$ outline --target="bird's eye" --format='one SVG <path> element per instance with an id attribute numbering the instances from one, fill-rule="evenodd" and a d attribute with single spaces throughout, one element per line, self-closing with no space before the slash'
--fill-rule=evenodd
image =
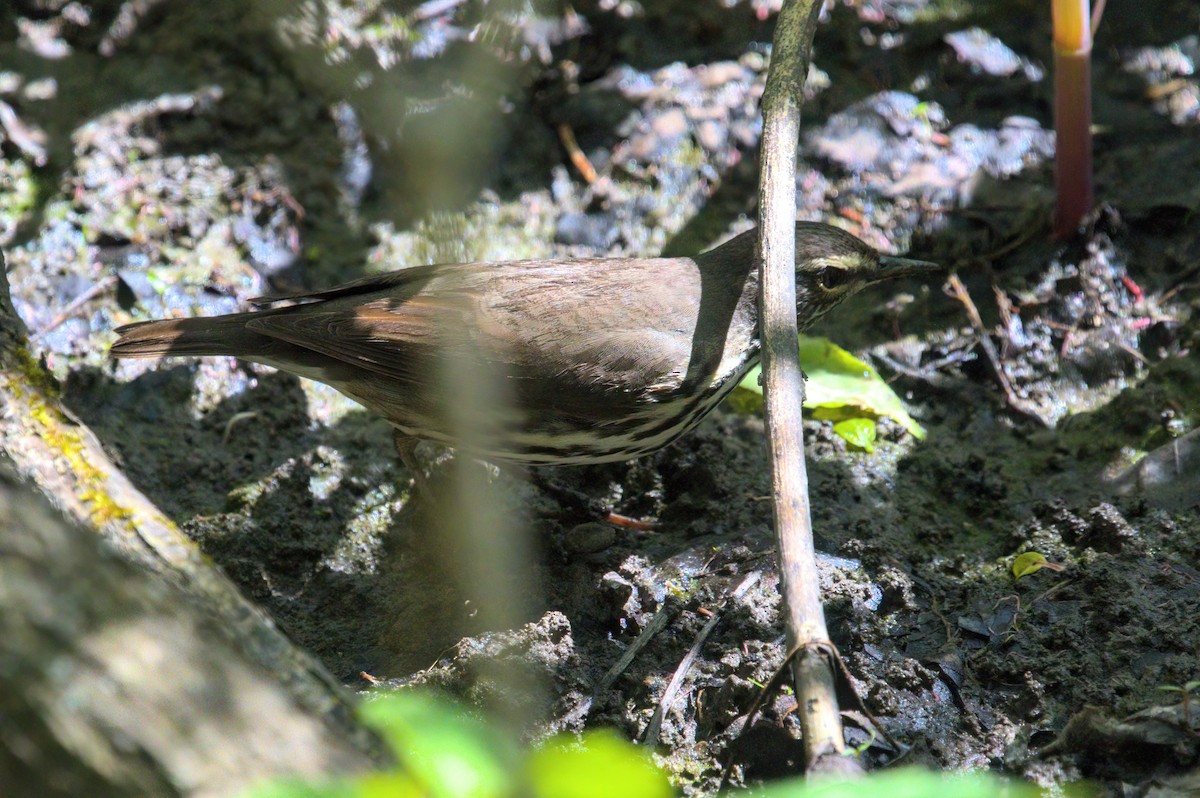
<path id="1" fill-rule="evenodd" d="M 818 279 L 823 288 L 830 290 L 847 284 L 853 280 L 853 274 L 849 270 L 830 266 L 821 269 L 818 273 Z"/>

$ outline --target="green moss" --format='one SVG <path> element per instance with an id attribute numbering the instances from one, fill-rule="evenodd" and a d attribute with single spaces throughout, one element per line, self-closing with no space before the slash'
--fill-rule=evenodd
<path id="1" fill-rule="evenodd" d="M 58 384 L 24 346 L 16 348 L 15 367 L 25 383 L 16 380 L 10 381 L 9 389 L 14 397 L 24 402 L 27 419 L 36 427 L 35 434 L 65 460 L 75 479 L 81 486 L 79 497 L 88 507 L 89 522 L 98 527 L 116 521 L 128 520 L 133 513 L 113 499 L 107 491 L 107 474 L 92 463 L 87 456 L 85 443 L 81 435 L 57 408 L 47 403 L 47 398 L 57 399 L 62 391 Z"/>
<path id="2" fill-rule="evenodd" d="M 16 346 L 14 352 L 16 361 L 15 365 L 19 373 L 25 378 L 29 385 L 50 398 L 57 399 L 61 397 L 61 387 L 58 382 L 42 365 L 25 346 Z"/>
<path id="3" fill-rule="evenodd" d="M 677 149 L 672 160 L 678 165 L 686 169 L 695 171 L 703 167 L 707 161 L 707 156 L 704 150 L 689 140 L 684 140 Z"/>

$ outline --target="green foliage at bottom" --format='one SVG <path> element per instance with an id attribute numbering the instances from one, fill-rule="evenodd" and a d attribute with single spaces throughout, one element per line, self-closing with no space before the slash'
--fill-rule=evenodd
<path id="1" fill-rule="evenodd" d="M 739 794 L 748 798 L 1035 798 L 1043 792 L 1031 784 L 1004 781 L 987 773 L 945 775 L 913 767 L 875 773 L 863 779 L 846 781 L 821 781 L 789 780 Z"/>
<path id="2" fill-rule="evenodd" d="M 613 798 L 668 798 L 677 794 L 664 772 L 655 766 L 648 752 L 606 729 L 578 735 L 560 735 L 531 750 L 523 750 L 496 727 L 482 722 L 451 701 L 415 691 L 406 691 L 368 702 L 361 710 L 364 721 L 375 727 L 395 752 L 398 765 L 394 771 L 317 784 L 281 780 L 257 787 L 243 798 Z M 791 779 L 732 794 L 755 798 L 1032 798 L 1043 793 L 1029 784 L 1007 782 L 987 774 L 946 776 L 913 767 L 878 773 L 859 780 L 828 782 Z"/>
<path id="3" fill-rule="evenodd" d="M 523 751 L 497 728 L 477 720 L 452 701 L 407 690 L 366 703 L 361 710 L 363 721 L 376 728 L 397 756 L 397 770 L 316 785 L 292 781 L 276 781 L 251 791 L 246 798 L 474 798 L 667 798 L 675 794 L 665 774 L 653 764 L 648 752 L 606 730 L 557 737 L 534 749 Z"/>

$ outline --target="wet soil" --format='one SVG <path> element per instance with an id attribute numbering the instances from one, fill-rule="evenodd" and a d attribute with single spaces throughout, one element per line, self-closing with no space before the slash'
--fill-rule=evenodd
<path id="1" fill-rule="evenodd" d="M 386 426 L 327 388 L 228 360 L 112 363 L 105 354 L 115 326 L 141 318 L 233 312 L 254 296 L 425 262 L 617 253 L 694 252 L 751 223 L 756 187 L 758 111 L 775 5 L 754 3 L 583 3 L 570 14 L 484 14 L 472 4 L 340 7 L 162 3 L 130 16 L 113 3 L 20 2 L 0 12 L 0 99 L 12 110 L 0 150 L 0 224 L 16 303 L 73 411 L 99 434 L 138 485 L 295 638 L 356 690 L 374 679 L 441 686 L 520 725 L 529 736 L 606 724 L 640 740 L 654 724 L 662 761 L 689 793 L 713 788 L 730 757 L 734 783 L 781 777 L 801 767 L 793 701 L 780 694 L 747 729 L 747 710 L 783 657 L 762 419 L 723 409 L 667 451 L 628 464 L 520 474 L 429 451 L 420 491 L 395 458 Z M 814 330 L 863 355 L 885 375 L 929 433 L 923 442 L 884 419 L 875 453 L 856 451 L 819 421 L 806 424 L 813 511 L 830 632 L 848 667 L 849 736 L 871 768 L 897 759 L 943 769 L 989 769 L 1051 785 L 1087 777 L 1117 795 L 1186 795 L 1200 765 L 1196 719 L 1177 690 L 1200 674 L 1200 457 L 1198 447 L 1200 256 L 1200 90 L 1195 75 L 1200 9 L 1184 0 L 1109 5 L 1094 50 L 1098 210 L 1074 238 L 1053 241 L 1048 13 L 1041 3 L 867 2 L 833 5 L 818 33 L 797 180 L 797 216 L 835 222 L 882 249 L 947 263 L 982 316 L 982 330 L 942 285 L 913 283 L 860 297 Z M 653 715 L 678 664 L 715 610 L 720 621 L 659 721 Z M 1015 579 L 1012 562 L 1027 551 L 1058 565 Z M 605 675 L 647 627 L 659 629 L 620 674 Z M 656 522 L 652 529 L 601 523 L 602 509 Z M 850 688 L 888 732 L 874 735 Z M 456 494 L 456 474 L 475 487 L 466 501 Z"/>

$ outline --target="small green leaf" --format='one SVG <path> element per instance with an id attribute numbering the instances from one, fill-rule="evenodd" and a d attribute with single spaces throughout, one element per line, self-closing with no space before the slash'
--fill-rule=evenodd
<path id="1" fill-rule="evenodd" d="M 1026 552 L 1015 558 L 1012 567 L 1013 576 L 1018 579 L 1022 577 L 1033 573 L 1043 568 L 1046 562 L 1045 556 L 1036 552 Z"/>
<path id="2" fill-rule="evenodd" d="M 833 426 L 833 431 L 849 443 L 869 453 L 874 452 L 876 436 L 876 424 L 874 420 L 867 418 L 852 418 L 837 422 Z"/>
<path id="3" fill-rule="evenodd" d="M 1044 568 L 1054 571 L 1064 571 L 1064 566 L 1049 560 L 1043 555 L 1037 552 L 1025 552 L 1015 558 L 1012 567 L 1012 571 L 1016 580 L 1033 573 Z"/>
<path id="4" fill-rule="evenodd" d="M 873 368 L 825 338 L 800 336 L 799 344 L 801 364 L 808 378 L 805 387 L 806 398 L 805 407 L 813 411 L 814 417 L 819 417 L 818 410 L 843 418 L 853 417 L 873 419 L 883 416 L 890 417 L 902 425 L 918 440 L 925 438 L 925 430 L 908 414 L 899 398 Z M 761 395 L 762 389 L 759 383 L 760 368 L 755 368 L 743 378 L 739 388 Z"/>
<path id="5" fill-rule="evenodd" d="M 665 774 L 654 765 L 644 751 L 622 739 L 614 732 L 604 730 L 586 733 L 578 743 L 573 738 L 553 740 L 530 757 L 526 770 L 534 794 L 540 798 L 609 798 L 616 795 L 625 798 L 670 798 L 674 792 Z"/>

